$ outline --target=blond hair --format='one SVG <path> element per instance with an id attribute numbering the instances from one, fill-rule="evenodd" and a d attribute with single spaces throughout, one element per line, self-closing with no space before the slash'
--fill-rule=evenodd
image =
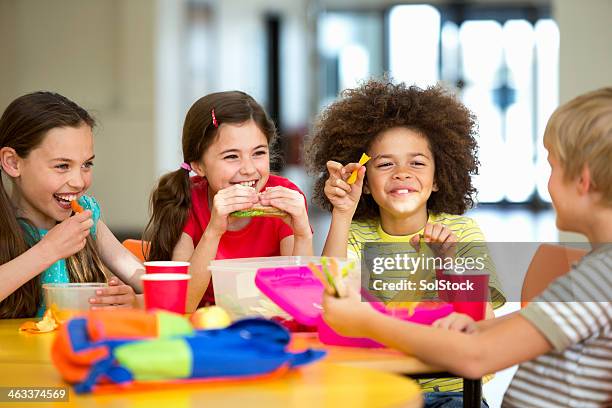
<path id="1" fill-rule="evenodd" d="M 566 180 L 572 180 L 578 177 L 585 165 L 589 168 L 591 175 L 591 187 L 602 194 L 602 204 L 612 207 L 612 87 L 605 87 L 579 96 L 562 105 L 554 112 L 548 122 L 544 136 L 544 144 L 548 150 L 557 157 L 564 171 Z"/>

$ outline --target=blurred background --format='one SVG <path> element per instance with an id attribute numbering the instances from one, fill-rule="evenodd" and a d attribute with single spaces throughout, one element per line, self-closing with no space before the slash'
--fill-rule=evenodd
<path id="1" fill-rule="evenodd" d="M 555 107 L 579 94 L 612 83 L 612 0 L 496 0 L 408 2 L 377 0 L 0 0 L 0 110 L 23 93 L 44 89 L 64 94 L 92 112 L 99 122 L 95 138 L 96 166 L 92 193 L 101 203 L 104 219 L 119 238 L 139 237 L 148 217 L 148 197 L 159 175 L 177 169 L 182 160 L 180 145 L 182 123 L 187 109 L 197 98 L 213 91 L 237 89 L 248 92 L 264 105 L 279 127 L 286 164 L 280 171 L 295 182 L 309 195 L 311 180 L 303 170 L 302 145 L 318 112 L 344 89 L 387 72 L 394 80 L 425 86 L 440 83 L 452 89 L 479 118 L 480 174 L 475 181 L 479 191 L 479 206 L 468 214 L 478 221 L 490 241 L 552 241 L 581 239 L 556 230 L 546 186 L 548 168 L 541 140 L 546 122 Z M 322 248 L 329 221 L 328 215 L 310 206 L 316 253 Z M 497 383 L 484 388 L 494 407 L 500 396 L 504 375 L 498 375 Z"/>
<path id="2" fill-rule="evenodd" d="M 263 104 L 279 126 L 286 163 L 281 171 L 309 194 L 310 180 L 303 171 L 302 144 L 318 112 L 344 89 L 387 72 L 394 80 L 425 86 L 441 83 L 454 91 L 478 116 L 481 171 L 475 181 L 479 191 L 479 208 L 472 211 L 490 240 L 555 241 L 559 239 L 545 186 L 549 171 L 541 141 L 546 121 L 556 106 L 580 93 L 612 83 L 612 0 L 455 1 L 403 2 L 380 0 L 59 0 L 0 0 L 0 43 L 3 57 L 0 66 L 0 108 L 22 93 L 43 89 L 61 92 L 93 112 L 100 124 L 96 131 L 96 165 L 93 193 L 101 202 L 106 222 L 119 237 L 138 237 L 148 217 L 148 196 L 158 176 L 182 163 L 180 148 L 181 127 L 187 108 L 199 97 L 213 91 L 236 89 L 247 91 Z M 322 246 L 329 218 L 312 207 L 317 251 Z"/>

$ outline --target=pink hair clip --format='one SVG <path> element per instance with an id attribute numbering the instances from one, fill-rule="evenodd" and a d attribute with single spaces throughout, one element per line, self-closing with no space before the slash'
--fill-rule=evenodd
<path id="1" fill-rule="evenodd" d="M 191 166 L 186 162 L 184 162 L 180 165 L 180 169 L 181 168 L 189 172 L 193 171 L 192 170 Z"/>
<path id="2" fill-rule="evenodd" d="M 218 128 L 218 123 L 216 118 L 214 109 L 213 108 L 211 112 L 212 118 L 212 122 L 215 128 Z"/>

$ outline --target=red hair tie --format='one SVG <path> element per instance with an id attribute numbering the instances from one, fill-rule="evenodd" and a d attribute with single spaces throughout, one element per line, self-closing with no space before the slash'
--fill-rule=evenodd
<path id="1" fill-rule="evenodd" d="M 218 123 L 216 118 L 214 109 L 212 109 L 211 114 L 212 118 L 212 122 L 215 128 L 218 128 Z"/>

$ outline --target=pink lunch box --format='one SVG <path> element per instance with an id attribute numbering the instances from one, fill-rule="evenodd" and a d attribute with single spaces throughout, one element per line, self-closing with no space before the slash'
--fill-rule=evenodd
<path id="1" fill-rule="evenodd" d="M 368 338 L 356 338 L 341 336 L 328 326 L 322 317 L 322 298 L 324 289 L 322 284 L 306 266 L 290 266 L 286 267 L 262 268 L 257 271 L 255 281 L 256 286 L 268 297 L 289 314 L 300 324 L 317 327 L 320 341 L 325 344 L 342 346 L 374 348 L 384 346 Z M 409 316 L 407 310 L 393 311 L 388 310 L 382 302 L 370 302 L 371 306 L 380 312 L 410 322 L 429 325 L 438 319 L 446 316 L 454 310 L 451 304 L 440 302 L 439 307 L 433 308 L 417 307 L 413 314 Z"/>

